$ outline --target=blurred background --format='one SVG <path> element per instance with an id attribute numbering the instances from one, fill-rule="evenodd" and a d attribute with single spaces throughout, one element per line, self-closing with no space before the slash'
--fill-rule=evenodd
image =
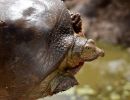
<path id="1" fill-rule="evenodd" d="M 90 62 L 86 62 L 83 67 L 80 71 L 76 76 L 80 84 L 80 85 L 73 88 L 65 92 L 55 95 L 55 96 L 43 99 L 38 99 L 41 100 L 130 100 L 130 0 L 64 0 L 66 5 L 70 11 L 71 12 L 76 13 L 80 13 L 82 17 L 83 23 L 83 32 L 87 38 L 91 38 L 97 41 L 97 45 L 105 50 L 105 57 L 97 59 L 97 60 Z"/>

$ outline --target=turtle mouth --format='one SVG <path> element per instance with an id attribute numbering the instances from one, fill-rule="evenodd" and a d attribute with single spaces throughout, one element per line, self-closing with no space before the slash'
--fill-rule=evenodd
<path id="1" fill-rule="evenodd" d="M 94 60 L 98 58 L 100 56 L 97 55 L 93 57 L 88 59 L 87 57 L 85 61 L 88 61 L 89 62 Z"/>
<path id="2" fill-rule="evenodd" d="M 66 72 L 71 74 L 74 75 L 78 72 L 79 72 L 79 71 L 83 65 L 85 63 L 83 62 L 78 62 L 80 63 L 72 68 L 68 68 L 67 67 Z"/>
<path id="3" fill-rule="evenodd" d="M 97 55 L 93 57 L 88 59 L 87 57 L 86 59 L 81 61 L 80 63 L 79 61 L 79 64 L 71 68 L 70 67 L 66 67 L 65 71 L 73 75 L 77 74 L 78 71 L 79 73 L 79 71 L 84 64 L 84 62 L 87 62 L 85 61 L 89 62 L 94 60 L 98 58 L 100 56 Z"/>

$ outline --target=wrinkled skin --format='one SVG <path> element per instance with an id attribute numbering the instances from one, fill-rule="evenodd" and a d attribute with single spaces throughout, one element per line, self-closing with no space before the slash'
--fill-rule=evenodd
<path id="1" fill-rule="evenodd" d="M 74 70 L 80 67 L 83 63 L 85 61 L 93 60 L 97 58 L 97 57 L 101 55 L 96 48 L 98 48 L 94 44 L 85 38 L 77 37 L 74 33 L 81 31 L 80 20 L 74 21 L 76 18 L 73 19 L 64 5 L 60 0 L 25 0 L 27 1 L 19 0 L 0 0 L 0 81 L 0 100 L 34 100 L 38 98 L 43 97 L 57 93 L 65 90 L 73 86 L 78 84 L 77 80 L 75 79 L 74 74 L 79 70 Z M 77 32 L 75 26 L 79 25 L 79 29 Z M 78 64 L 71 62 L 73 60 L 74 62 L 78 61 Z M 87 51 L 88 46 L 92 49 Z M 80 54 L 80 57 L 78 58 L 77 54 Z M 70 57 L 72 54 L 72 58 Z M 78 18 L 79 20 L 79 15 Z"/>

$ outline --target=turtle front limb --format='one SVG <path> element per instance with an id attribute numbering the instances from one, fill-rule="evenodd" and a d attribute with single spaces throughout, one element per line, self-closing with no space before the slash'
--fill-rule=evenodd
<path id="1" fill-rule="evenodd" d="M 78 34 L 82 32 L 82 20 L 80 14 L 71 14 L 72 25 L 75 32 L 76 33 Z"/>

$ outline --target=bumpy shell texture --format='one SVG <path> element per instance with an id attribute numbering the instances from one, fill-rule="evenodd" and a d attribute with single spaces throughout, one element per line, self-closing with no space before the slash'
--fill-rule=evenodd
<path id="1" fill-rule="evenodd" d="M 9 98 L 12 100 L 16 100 L 21 96 L 26 96 L 25 94 L 41 82 L 47 76 L 55 70 L 63 59 L 68 51 L 73 41 L 73 30 L 71 25 L 70 16 L 67 10 L 64 6 L 63 2 L 60 1 L 62 0 L 24 0 L 26 1 L 20 0 L 0 0 L 0 99 L 4 100 L 4 98 Z"/>

